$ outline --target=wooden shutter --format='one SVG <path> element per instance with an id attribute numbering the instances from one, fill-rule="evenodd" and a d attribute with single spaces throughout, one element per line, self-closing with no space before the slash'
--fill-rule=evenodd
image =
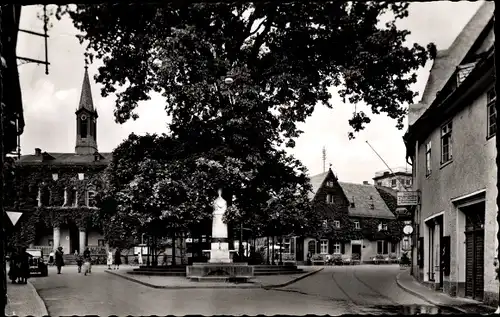
<path id="1" fill-rule="evenodd" d="M 451 241 L 450 236 L 446 236 L 442 237 L 442 248 L 441 253 L 442 251 L 441 260 L 441 266 L 443 271 L 443 275 L 445 276 L 449 276 L 450 274 L 450 262 L 451 258 L 450 257 L 450 253 Z"/>
<path id="2" fill-rule="evenodd" d="M 295 254 L 295 248 L 296 238 L 294 237 L 289 239 L 290 243 L 290 252 L 291 254 Z"/>
<path id="3" fill-rule="evenodd" d="M 383 252 L 384 256 L 386 254 L 388 254 L 388 241 L 383 241 Z"/>
<path id="4" fill-rule="evenodd" d="M 344 242 L 340 242 L 341 248 L 341 253 L 344 254 L 345 254 L 345 243 Z"/>
<path id="5" fill-rule="evenodd" d="M 424 238 L 422 237 L 421 236 L 418 240 L 418 265 L 420 269 L 423 269 L 424 265 Z"/>
<path id="6" fill-rule="evenodd" d="M 482 300 L 483 296 L 484 288 L 484 231 L 475 231 L 475 239 L 474 243 L 475 251 L 475 270 L 474 279 L 475 277 L 474 286 L 474 299 L 478 300 Z"/>
<path id="7" fill-rule="evenodd" d="M 473 232 L 467 232 L 466 235 L 466 274 L 465 297 L 473 297 L 474 285 L 474 241 Z"/>
<path id="8" fill-rule="evenodd" d="M 321 244 L 320 240 L 317 240 L 316 243 L 316 252 L 317 254 L 321 253 Z"/>

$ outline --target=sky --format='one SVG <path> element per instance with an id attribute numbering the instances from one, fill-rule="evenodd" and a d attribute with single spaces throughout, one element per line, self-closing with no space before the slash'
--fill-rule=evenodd
<path id="1" fill-rule="evenodd" d="M 21 139 L 21 154 L 33 154 L 36 147 L 49 152 L 74 152 L 76 136 L 76 122 L 75 111 L 78 106 L 84 71 L 84 48 L 74 36 L 79 33 L 73 26 L 72 21 L 67 17 L 59 21 L 54 19 L 48 41 L 49 75 L 45 75 L 45 65 L 25 64 L 19 66 L 26 126 Z M 340 181 L 359 183 L 372 180 L 376 172 L 388 168 L 366 142 L 370 144 L 390 167 L 405 167 L 405 148 L 402 139 L 406 126 L 402 131 L 396 128 L 396 121 L 384 115 L 371 115 L 372 122 L 352 140 L 348 139 L 349 126 L 348 122 L 354 110 L 354 106 L 343 102 L 334 94 L 331 102 L 333 110 L 318 104 L 312 116 L 298 126 L 305 132 L 296 140 L 296 147 L 287 151 L 302 161 L 312 175 L 323 172 L 322 147 L 326 148 L 326 168 L 330 165 Z M 417 2 L 410 4 L 409 16 L 399 22 L 398 26 L 411 32 L 407 39 L 409 46 L 415 42 L 424 46 L 431 42 L 435 43 L 438 49 L 447 49 L 468 21 L 483 2 L 456 2 L 441 1 L 437 2 Z M 100 85 L 91 80 L 99 66 L 99 61 L 89 66 L 94 104 L 99 114 L 97 133 L 98 148 L 100 152 L 110 152 L 132 132 L 138 134 L 167 132 L 168 118 L 164 109 L 164 98 L 153 93 L 150 100 L 142 103 L 137 110 L 140 118 L 121 125 L 114 122 L 114 96 L 100 97 Z M 19 32 L 17 56 L 43 60 L 45 51 L 43 38 Z M 20 28 L 43 33 L 42 23 L 37 17 L 37 12 L 41 12 L 41 6 L 29 6 L 22 9 Z M 419 101 L 427 80 L 431 64 L 417 71 L 418 81 L 412 88 L 420 94 L 414 101 Z"/>

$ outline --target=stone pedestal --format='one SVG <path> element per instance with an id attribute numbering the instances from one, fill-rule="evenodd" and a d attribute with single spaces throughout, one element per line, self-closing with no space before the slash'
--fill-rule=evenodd
<path id="1" fill-rule="evenodd" d="M 212 242 L 211 245 L 211 249 L 206 251 L 209 251 L 210 253 L 209 263 L 231 263 L 232 261 L 230 257 L 229 243 L 225 242 Z"/>
<path id="2" fill-rule="evenodd" d="M 84 250 L 85 252 L 86 242 L 86 231 L 80 229 L 79 234 L 79 250 L 80 254 L 83 254 Z"/>

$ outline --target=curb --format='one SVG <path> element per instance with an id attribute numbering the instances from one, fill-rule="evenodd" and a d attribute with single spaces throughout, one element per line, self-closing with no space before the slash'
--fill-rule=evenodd
<path id="1" fill-rule="evenodd" d="M 45 303 L 37 291 L 33 284 L 28 281 L 26 285 L 29 285 L 30 289 L 31 288 L 34 295 L 36 301 L 37 301 L 39 308 L 42 313 L 42 316 L 50 316 L 49 314 L 46 306 Z"/>
<path id="2" fill-rule="evenodd" d="M 429 299 L 425 296 L 403 285 L 400 281 L 400 276 L 405 272 L 400 272 L 396 277 L 396 282 L 399 287 L 405 291 L 437 307 L 444 307 L 450 309 L 454 309 L 466 314 L 469 313 L 465 310 L 457 307 L 447 306 L 439 303 L 435 301 Z"/>
<path id="3" fill-rule="evenodd" d="M 306 273 L 292 280 L 285 283 L 272 285 L 264 285 L 260 284 L 252 285 L 237 285 L 232 284 L 226 285 L 216 285 L 208 286 L 200 284 L 189 286 L 170 286 L 156 285 L 135 279 L 131 277 L 108 270 L 105 270 L 104 272 L 117 276 L 136 283 L 149 287 L 159 289 L 260 289 L 262 288 L 267 289 L 283 287 L 294 283 L 311 275 L 323 270 L 325 268 L 322 268 Z"/>
<path id="4" fill-rule="evenodd" d="M 287 286 L 297 282 L 305 278 L 324 270 L 324 267 L 320 268 L 304 274 L 292 280 L 285 283 L 272 285 L 262 286 L 263 288 L 267 289 L 274 288 L 278 288 Z"/>

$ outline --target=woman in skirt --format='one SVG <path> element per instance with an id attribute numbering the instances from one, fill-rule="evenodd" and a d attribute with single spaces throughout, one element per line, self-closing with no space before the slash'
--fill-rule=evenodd
<path id="1" fill-rule="evenodd" d="M 121 253 L 119 248 L 117 248 L 115 252 L 115 253 L 114 261 L 115 269 L 119 269 L 119 267 L 121 263 Z"/>

